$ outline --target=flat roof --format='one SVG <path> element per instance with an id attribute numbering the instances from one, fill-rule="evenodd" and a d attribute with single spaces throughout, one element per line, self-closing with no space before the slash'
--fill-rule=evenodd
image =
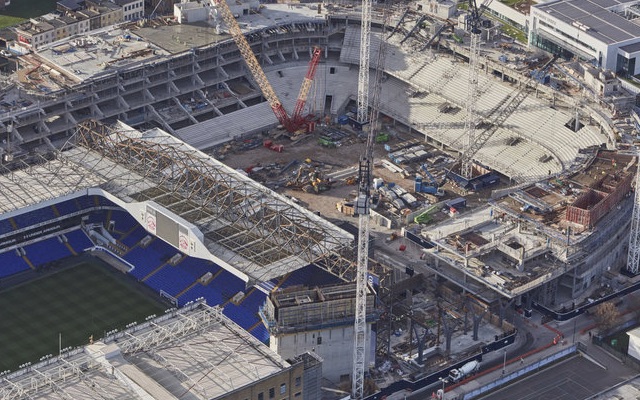
<path id="1" fill-rule="evenodd" d="M 143 38 L 125 29 L 109 27 L 104 29 L 80 36 L 76 36 L 64 41 L 58 41 L 39 50 L 38 55 L 51 65 L 55 65 L 57 69 L 79 82 L 92 77 L 100 75 L 131 64 L 144 62 L 167 55 L 167 52 L 153 45 Z"/>
<path id="2" fill-rule="evenodd" d="M 630 53 L 634 53 L 640 51 L 640 42 L 636 42 L 638 43 L 629 44 L 631 45 L 621 46 L 619 49 L 625 52 Z"/>
<path id="3" fill-rule="evenodd" d="M 62 352 L 59 357 L 52 357 L 23 369 L 4 376 L 0 380 L 0 399 L 14 398 L 45 399 L 56 397 L 80 400 L 102 398 L 141 398 L 170 399 L 184 399 L 201 400 L 222 397 L 235 390 L 283 372 L 292 367 L 289 363 L 222 314 L 221 308 L 211 308 L 201 301 L 197 301 L 178 310 L 170 310 L 164 315 L 132 326 L 122 332 L 113 333 L 102 340 L 84 347 Z"/>
<path id="4" fill-rule="evenodd" d="M 611 10 L 613 8 L 620 10 L 627 6 L 637 3 L 637 0 L 626 1 L 612 0 L 559 0 L 535 5 L 532 7 L 546 13 L 559 20 L 577 27 L 584 26 L 589 28 L 586 33 L 596 39 L 607 44 L 613 44 L 629 40 L 640 38 L 640 26 Z"/>
<path id="5" fill-rule="evenodd" d="M 200 21 L 181 24 L 153 26 L 136 29 L 135 33 L 150 42 L 170 53 L 178 53 L 232 38 L 228 33 L 216 34 L 215 28 L 206 21 Z M 317 4 L 298 5 L 291 8 L 285 4 L 265 4 L 258 14 L 242 15 L 238 18 L 238 22 L 244 33 L 263 29 L 286 23 L 309 20 L 315 20 L 319 17 L 324 18 L 326 11 L 319 15 L 317 11 Z"/>
<path id="6" fill-rule="evenodd" d="M 42 47 L 38 52 L 38 56 L 45 60 L 47 64 L 53 65 L 66 76 L 78 82 L 109 72 L 115 69 L 164 57 L 225 40 L 232 40 L 229 34 L 216 34 L 215 29 L 205 21 L 186 24 L 151 23 L 146 27 L 139 28 L 135 26 L 124 24 L 119 27 L 110 26 L 87 34 L 74 36 Z M 238 21 L 243 31 L 249 32 L 296 21 L 312 21 L 318 18 L 316 5 L 296 6 L 290 9 L 288 5 L 280 4 L 270 4 L 259 13 L 240 17 Z M 20 29 L 34 33 L 54 28 L 49 23 L 41 20 L 38 24 L 28 23 L 22 24 Z M 49 80 L 44 84 L 55 86 L 54 82 Z M 57 91 L 59 87 L 50 87 L 50 91 Z M 63 47 L 68 50 L 60 52 Z M 81 10 L 86 13 L 91 10 Z M 324 12 L 319 16 L 324 18 Z"/>
<path id="7" fill-rule="evenodd" d="M 215 28 L 203 21 L 186 24 L 164 25 L 136 29 L 135 34 L 163 49 L 168 53 L 174 54 L 186 51 L 231 38 L 231 36 L 227 34 L 220 35 L 216 34 Z"/>

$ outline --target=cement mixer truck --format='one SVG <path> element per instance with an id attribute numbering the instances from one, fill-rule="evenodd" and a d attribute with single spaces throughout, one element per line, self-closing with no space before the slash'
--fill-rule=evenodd
<path id="1" fill-rule="evenodd" d="M 465 364 L 461 367 L 456 369 L 455 368 L 451 370 L 448 377 L 448 381 L 452 383 L 456 383 L 473 374 L 478 371 L 480 363 L 476 359 Z"/>

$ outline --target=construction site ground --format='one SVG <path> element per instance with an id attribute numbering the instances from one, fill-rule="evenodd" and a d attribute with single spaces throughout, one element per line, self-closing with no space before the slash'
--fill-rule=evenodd
<path id="1" fill-rule="evenodd" d="M 281 167 L 296 159 L 301 163 L 311 159 L 313 165 L 322 171 L 325 175 L 352 167 L 357 167 L 350 176 L 356 176 L 358 162 L 365 149 L 365 138 L 357 136 L 356 132 L 350 132 L 349 139 L 343 142 L 341 146 L 333 148 L 324 147 L 318 144 L 319 133 L 310 133 L 296 142 L 285 138 L 274 140 L 267 136 L 261 139 L 266 140 L 273 140 L 275 144 L 284 144 L 284 150 L 280 153 L 269 149 L 262 146 L 242 151 L 239 146 L 233 145 L 222 161 L 234 169 L 241 169 L 245 171 L 253 167 L 263 167 L 276 163 Z M 272 177 L 265 178 L 264 174 L 250 174 L 253 178 L 279 192 L 296 198 L 307 208 L 328 218 L 343 218 L 348 217 L 336 210 L 336 203 L 348 197 L 353 198 L 352 193 L 358 189 L 356 184 L 347 184 L 341 179 L 337 180 L 332 184 L 330 189 L 318 194 L 306 192 L 288 187 L 272 186 L 272 182 L 293 177 L 294 167 L 281 174 L 274 173 Z M 383 168 L 375 168 L 374 176 L 400 184 L 403 178 Z M 382 144 L 376 144 L 374 150 L 374 159 L 378 160 L 387 156 Z M 409 190 L 413 184 L 409 179 L 402 186 Z M 397 142 L 405 140 L 408 135 L 403 135 L 401 139 L 391 139 Z"/>
<path id="2" fill-rule="evenodd" d="M 297 188 L 287 187 L 285 183 L 295 178 L 295 173 L 300 165 L 310 160 L 311 166 L 319 171 L 324 176 L 351 168 L 343 177 L 356 177 L 359 160 L 364 151 L 366 137 L 351 130 L 346 126 L 335 126 L 349 135 L 337 147 L 329 148 L 318 144 L 321 131 L 308 134 L 294 141 L 281 136 L 274 139 L 274 131 L 267 135 L 258 135 L 229 143 L 224 147 L 212 150 L 211 154 L 232 168 L 245 171 L 261 171 L 249 173 L 250 177 L 270 188 L 293 198 L 310 210 L 330 219 L 341 219 L 355 222 L 356 218 L 340 213 L 335 204 L 343 200 L 352 201 L 357 191 L 357 184 L 347 184 L 344 179 L 335 179 L 329 189 L 318 193 L 307 193 Z M 388 158 L 383 144 L 376 143 L 374 147 L 374 178 L 382 178 L 385 183 L 392 182 L 404 188 L 410 193 L 414 193 L 414 181 L 412 176 L 404 177 L 381 166 L 380 161 Z M 390 135 L 389 145 L 413 139 L 425 139 L 421 134 L 402 132 L 396 130 L 394 135 Z M 489 196 L 489 191 L 467 195 L 467 207 L 474 207 L 484 203 Z M 448 182 L 444 187 L 447 198 L 459 197 L 465 194 Z M 262 143 L 269 140 L 275 145 L 283 144 L 284 148 L 281 153 L 263 146 Z M 298 163 L 285 171 L 281 169 L 295 159 Z M 435 216 L 437 221 L 448 217 L 443 214 Z M 371 226 L 375 230 L 385 232 L 385 228 Z"/>

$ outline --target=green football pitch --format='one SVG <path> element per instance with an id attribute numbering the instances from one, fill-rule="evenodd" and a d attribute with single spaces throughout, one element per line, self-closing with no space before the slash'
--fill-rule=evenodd
<path id="1" fill-rule="evenodd" d="M 58 355 L 60 336 L 62 348 L 87 344 L 92 334 L 95 340 L 104 336 L 105 332 L 116 328 L 121 329 L 127 324 L 134 321 L 143 322 L 144 318 L 152 314 L 161 315 L 167 306 L 143 292 L 141 285 L 98 259 L 82 255 L 80 259 L 70 259 L 76 265 L 62 268 L 58 271 L 18 286 L 0 292 L 0 371 L 17 369 L 19 365 L 28 361 L 36 362 L 46 354 Z"/>

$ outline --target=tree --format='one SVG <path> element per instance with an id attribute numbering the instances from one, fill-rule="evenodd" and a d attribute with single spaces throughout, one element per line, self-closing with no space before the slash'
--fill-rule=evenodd
<path id="1" fill-rule="evenodd" d="M 613 302 L 604 302 L 595 307 L 594 314 L 594 318 L 598 326 L 600 333 L 604 333 L 608 331 L 612 328 L 617 324 L 620 317 L 619 311 Z"/>

